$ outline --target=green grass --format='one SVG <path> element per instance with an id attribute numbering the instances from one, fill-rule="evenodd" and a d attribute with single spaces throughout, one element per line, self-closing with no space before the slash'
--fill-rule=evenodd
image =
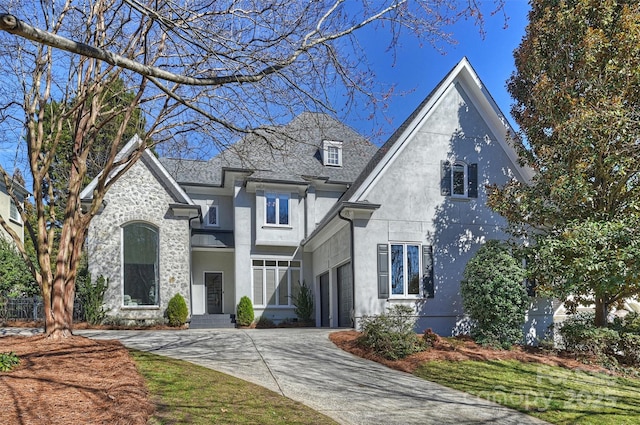
<path id="1" fill-rule="evenodd" d="M 293 424 L 337 424 L 333 420 L 297 402 L 264 388 L 213 370 L 182 361 L 138 351 L 132 350 L 138 369 L 146 381 L 156 407 L 156 413 L 151 422 L 155 424 Z"/>
<path id="2" fill-rule="evenodd" d="M 426 362 L 417 369 L 415 373 L 419 377 L 457 389 L 523 412 L 554 424 L 587 424 L 607 425 L 636 424 L 640 423 L 640 380 L 623 378 L 532 363 L 526 363 L 510 360 L 508 361 L 463 361 L 459 362 L 439 361 Z"/>

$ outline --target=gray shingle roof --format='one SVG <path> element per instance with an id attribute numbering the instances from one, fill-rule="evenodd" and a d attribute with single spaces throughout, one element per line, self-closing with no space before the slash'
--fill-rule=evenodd
<path id="1" fill-rule="evenodd" d="M 328 115 L 308 112 L 300 115 L 284 126 L 269 127 L 257 134 L 248 135 L 217 156 L 208 161 L 181 160 L 164 158 L 160 160 L 169 173 L 180 183 L 187 183 L 220 185 L 223 168 L 245 169 L 253 171 L 249 179 L 256 180 L 296 182 L 305 182 L 308 177 L 325 178 L 329 181 L 340 182 L 353 182 L 378 149 L 352 129 Z M 322 144 L 324 140 L 342 141 L 343 159 L 342 167 L 324 166 L 322 162 Z"/>

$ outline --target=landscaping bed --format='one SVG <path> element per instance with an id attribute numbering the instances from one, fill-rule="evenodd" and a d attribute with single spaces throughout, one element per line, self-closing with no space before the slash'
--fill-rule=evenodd
<path id="1" fill-rule="evenodd" d="M 48 340 L 43 334 L 29 337 L 9 336 L 0 337 L 0 353 L 14 352 L 19 358 L 21 363 L 10 372 L 0 372 L 0 399 L 2 423 L 27 425 L 42 424 L 125 424 L 129 425 L 146 424 L 153 413 L 154 407 L 150 401 L 145 382 L 138 372 L 128 350 L 119 341 L 98 341 L 78 336 L 74 336 L 56 341 Z"/>

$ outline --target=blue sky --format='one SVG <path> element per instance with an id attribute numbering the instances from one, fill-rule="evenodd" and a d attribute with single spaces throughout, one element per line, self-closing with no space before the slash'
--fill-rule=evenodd
<path id="1" fill-rule="evenodd" d="M 365 109 L 347 116 L 345 122 L 368 138 L 375 132 L 379 134 L 370 140 L 380 146 L 412 112 L 450 70 L 466 55 L 502 111 L 516 127 L 509 114 L 511 99 L 504 85 L 514 69 L 513 51 L 518 47 L 527 24 L 528 0 L 505 0 L 505 12 L 508 18 L 506 29 L 504 14 L 489 15 L 493 7 L 493 0 L 484 0 L 485 24 L 485 38 L 480 37 L 479 29 L 472 20 L 460 21 L 448 29 L 457 41 L 456 45 L 442 44 L 443 53 L 426 44 L 422 46 L 410 37 L 404 37 L 397 48 L 395 62 L 393 57 L 386 49 L 388 45 L 388 34 L 367 30 L 359 38 L 379 82 L 384 86 L 394 86 L 395 95 L 388 99 L 388 107 L 383 115 L 379 113 L 375 120 L 362 119 L 371 113 Z M 16 156 L 15 144 L 0 144 L 0 162 L 11 173 L 17 161 L 21 162 L 23 151 Z M 28 178 L 26 164 L 22 163 L 24 174 Z"/>
<path id="2" fill-rule="evenodd" d="M 489 14 L 494 3 L 485 0 L 485 36 L 483 40 L 473 21 L 460 21 L 448 29 L 458 41 L 457 45 L 443 45 L 445 55 L 428 45 L 420 46 L 417 42 L 406 37 L 402 44 L 398 48 L 395 66 L 391 54 L 385 51 L 387 44 L 383 35 L 369 34 L 361 39 L 379 81 L 386 85 L 395 85 L 395 93 L 405 93 L 401 95 L 395 95 L 389 100 L 386 115 L 392 122 L 386 122 L 379 113 L 377 122 L 364 120 L 355 114 L 347 119 L 347 123 L 366 136 L 370 135 L 374 129 L 382 126 L 383 133 L 372 141 L 379 145 L 385 141 L 392 133 L 412 112 L 450 70 L 466 55 L 472 65 L 502 111 L 514 127 L 516 127 L 510 115 L 511 98 L 506 89 L 506 82 L 514 70 L 513 52 L 521 42 L 527 23 L 527 14 L 530 8 L 527 0 L 506 0 L 505 11 L 508 18 L 506 29 L 504 16 L 501 12 L 493 16 Z"/>

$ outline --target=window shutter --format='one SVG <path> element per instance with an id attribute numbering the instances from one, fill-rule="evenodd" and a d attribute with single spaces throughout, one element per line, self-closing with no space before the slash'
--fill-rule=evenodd
<path id="1" fill-rule="evenodd" d="M 433 250 L 432 246 L 428 245 L 423 245 L 423 287 L 424 293 L 427 298 L 434 298 L 434 281 L 433 258 Z"/>
<path id="2" fill-rule="evenodd" d="M 468 198 L 478 198 L 478 163 L 468 164 Z"/>
<path id="3" fill-rule="evenodd" d="M 448 161 L 441 161 L 441 196 L 451 196 L 451 163 Z"/>
<path id="4" fill-rule="evenodd" d="M 389 249 L 387 244 L 377 244 L 377 254 L 378 286 L 378 297 L 381 299 L 385 299 L 389 297 L 389 273 L 388 264 L 389 266 L 388 249 Z"/>

